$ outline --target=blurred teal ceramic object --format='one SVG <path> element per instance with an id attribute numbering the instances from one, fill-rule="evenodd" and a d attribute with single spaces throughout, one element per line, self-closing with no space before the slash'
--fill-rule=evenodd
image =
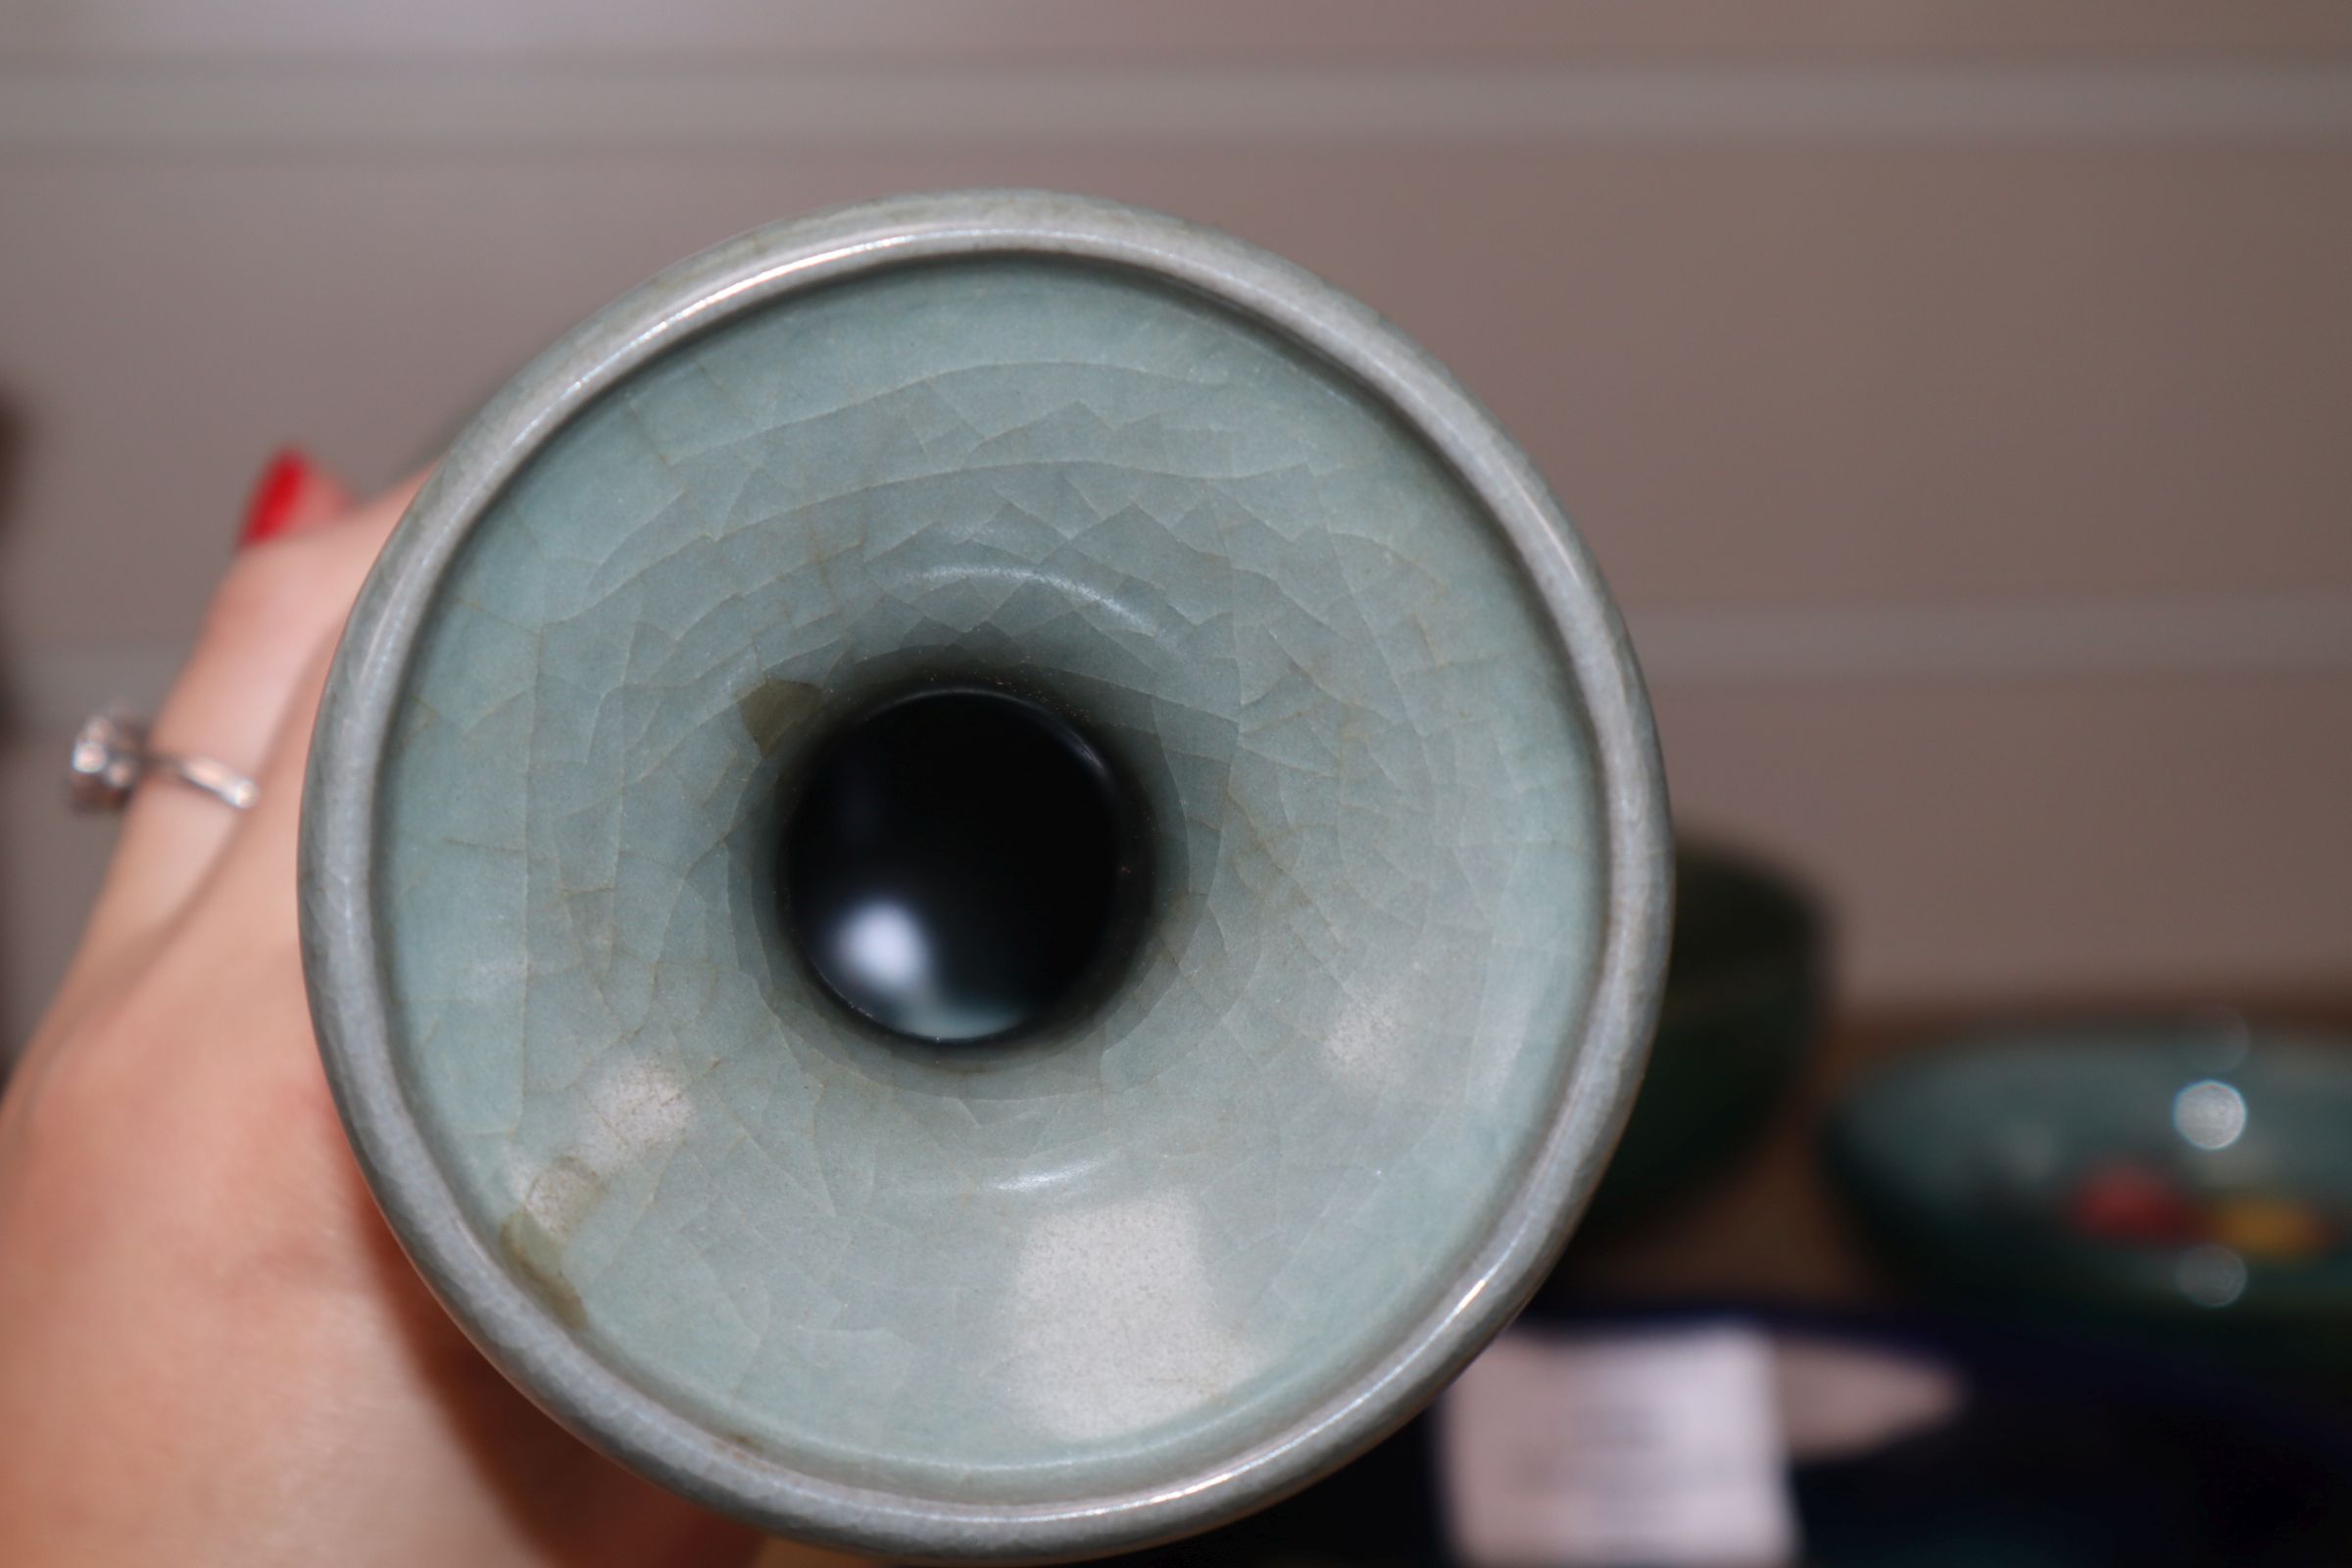
<path id="1" fill-rule="evenodd" d="M 1592 1228 L 1631 1223 L 1718 1175 L 1754 1142 L 1785 1102 L 1819 1026 L 1826 993 L 1822 922 L 1810 896 L 1787 876 L 1756 859 L 1705 843 L 1682 842 L 1677 847 L 1675 921 L 1666 990 L 1650 1058 L 1631 1118 L 1588 1217 Z"/>
<path id="2" fill-rule="evenodd" d="M 1823 1152 L 1841 1194 L 1892 1262 L 1925 1287 L 1957 1299 L 1995 1304 L 2077 1326 L 2276 1368 L 2352 1367 L 2343 1344 L 2352 1304 L 2352 1041 L 2250 1031 L 2230 1019 L 2169 1023 L 2119 1022 L 2026 1028 L 1961 1041 L 1893 1064 L 1851 1095 L 1826 1125 Z"/>
<path id="3" fill-rule="evenodd" d="M 1305 1482 L 1402 1420 L 1526 1298 L 1590 1192 L 1632 1091 L 1664 956 L 1666 839 L 1654 742 L 1629 653 L 1589 561 L 1520 455 L 1441 371 L 1371 314 L 1293 268 L 1221 236 L 1100 202 L 998 193 L 877 203 L 731 241 L 621 301 L 530 369 L 476 419 L 404 523 L 356 611 L 324 708 L 305 818 L 304 929 L 320 1042 L 356 1149 L 411 1255 L 492 1357 L 564 1421 L 650 1475 L 771 1529 L 899 1557 L 1040 1557 L 1105 1551 L 1201 1527 Z M 878 696 L 929 679 L 1015 691 L 1077 720 L 1137 786 L 1150 826 L 1152 905 L 1122 982 L 1087 1011 L 1011 1042 L 951 1050 L 881 1033 L 824 995 L 778 928 L 779 798 L 818 739 Z"/>

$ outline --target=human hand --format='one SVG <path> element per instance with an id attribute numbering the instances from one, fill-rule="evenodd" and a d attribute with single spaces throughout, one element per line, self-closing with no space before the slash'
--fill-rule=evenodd
<path id="1" fill-rule="evenodd" d="M 277 535 L 242 549 L 153 732 L 157 749 L 218 758 L 259 781 L 259 801 L 245 813 L 172 781 L 151 780 L 130 799 L 114 861 L 70 972 L 0 1102 L 0 1561 L 22 1568 L 53 1563 L 552 1564 L 744 1563 L 758 1538 L 617 1468 L 553 1425 L 479 1356 L 421 1285 L 373 1207 L 336 1118 L 317 1054 L 302 985 L 296 924 L 295 843 L 304 760 L 332 646 L 365 573 L 416 486 L 351 508 L 339 488 L 314 474 L 279 499 Z"/>

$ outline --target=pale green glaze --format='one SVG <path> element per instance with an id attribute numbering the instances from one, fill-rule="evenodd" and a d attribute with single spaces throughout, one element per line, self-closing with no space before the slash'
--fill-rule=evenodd
<path id="1" fill-rule="evenodd" d="M 1490 515 L 1420 438 L 1331 368 L 1196 295 L 1076 261 L 998 257 L 886 270 L 762 308 L 644 368 L 553 437 L 479 517 L 420 627 L 380 781 L 373 894 L 395 1073 L 475 1234 L 601 1360 L 699 1425 L 797 1469 L 864 1487 L 976 1502 L 1050 1502 L 1183 1478 L 1301 1420 L 1446 1303 L 1559 1116 L 1600 948 L 1608 847 L 1589 727 L 1551 618 Z M 812 730 L 859 692 L 929 669 L 1014 680 L 1080 712 L 1149 787 L 1160 838 L 1161 901 L 1130 987 L 1064 1037 L 1000 1050 L 934 1053 L 858 1032 L 781 953 L 770 882 L 774 788 Z"/>

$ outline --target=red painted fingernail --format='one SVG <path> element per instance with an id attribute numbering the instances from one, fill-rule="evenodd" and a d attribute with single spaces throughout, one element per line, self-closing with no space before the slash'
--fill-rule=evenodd
<path id="1" fill-rule="evenodd" d="M 288 447 L 274 456 L 258 479 L 249 500 L 239 539 L 240 547 L 256 544 L 289 531 L 300 517 L 300 502 L 316 470 L 310 461 L 299 451 Z"/>

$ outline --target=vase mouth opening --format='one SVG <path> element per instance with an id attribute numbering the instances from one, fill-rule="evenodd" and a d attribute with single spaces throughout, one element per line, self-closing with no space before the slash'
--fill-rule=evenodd
<path id="1" fill-rule="evenodd" d="M 990 680 L 931 678 L 858 704 L 814 738 L 780 791 L 775 878 L 782 937 L 826 1001 L 866 1025 L 918 1044 L 971 1051 L 1023 1042 L 1077 1021 L 1115 992 L 1137 946 L 1153 880 L 1146 801 L 1093 726 L 1065 704 Z"/>

